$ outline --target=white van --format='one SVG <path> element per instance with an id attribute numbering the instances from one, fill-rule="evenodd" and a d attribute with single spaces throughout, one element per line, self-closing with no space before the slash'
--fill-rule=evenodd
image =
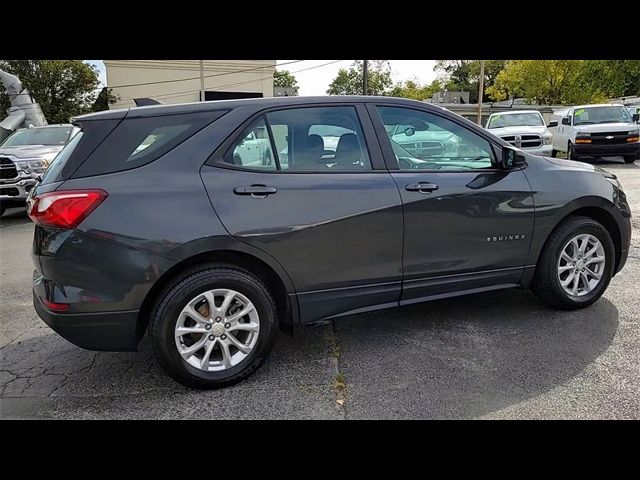
<path id="1" fill-rule="evenodd" d="M 554 112 L 548 127 L 553 135 L 553 144 L 552 157 L 556 156 L 558 152 L 566 152 L 569 159 L 578 160 L 582 157 L 623 156 L 626 163 L 631 163 L 640 157 L 640 135 L 637 115 L 632 115 L 624 105 L 606 104 L 567 107 Z"/>

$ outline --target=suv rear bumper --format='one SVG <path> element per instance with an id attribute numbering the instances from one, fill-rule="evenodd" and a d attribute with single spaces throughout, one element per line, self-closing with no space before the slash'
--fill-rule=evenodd
<path id="1" fill-rule="evenodd" d="M 57 333 L 75 345 L 84 349 L 102 351 L 135 351 L 137 347 L 138 337 L 136 330 L 138 311 L 128 311 L 93 313 L 55 313 L 45 307 L 34 289 L 33 294 L 33 301 L 36 312 L 43 321 Z"/>
<path id="2" fill-rule="evenodd" d="M 635 142 L 626 144 L 610 145 L 574 144 L 574 150 L 577 155 L 594 156 L 622 156 L 637 155 L 640 151 L 640 142 Z"/>

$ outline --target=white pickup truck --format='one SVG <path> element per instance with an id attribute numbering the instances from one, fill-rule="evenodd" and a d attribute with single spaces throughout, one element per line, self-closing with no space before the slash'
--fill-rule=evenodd
<path id="1" fill-rule="evenodd" d="M 531 154 L 543 156 L 550 156 L 552 152 L 552 134 L 547 128 L 542 114 L 536 110 L 521 110 L 496 113 L 492 113 L 489 117 L 485 128 L 495 135 L 515 146 Z"/>
<path id="2" fill-rule="evenodd" d="M 258 138 L 253 130 L 251 131 L 239 145 L 235 148 L 233 154 L 235 165 L 252 166 L 267 166 L 272 164 L 272 156 L 270 147 L 270 143 L 267 137 L 262 138 Z"/>

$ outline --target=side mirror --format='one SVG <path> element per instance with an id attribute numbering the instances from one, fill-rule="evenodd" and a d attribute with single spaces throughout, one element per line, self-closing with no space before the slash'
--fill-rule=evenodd
<path id="1" fill-rule="evenodd" d="M 632 116 L 633 123 L 634 122 L 638 123 L 640 120 L 640 114 L 638 113 L 634 114 Z"/>
<path id="2" fill-rule="evenodd" d="M 404 134 L 407 136 L 412 136 L 415 134 L 415 130 L 413 127 L 409 127 L 404 130 Z"/>
<path id="3" fill-rule="evenodd" d="M 513 148 L 504 146 L 502 148 L 502 157 L 500 167 L 503 169 L 511 169 L 516 167 L 525 163 L 525 158 L 520 152 Z"/>
<path id="4" fill-rule="evenodd" d="M 561 121 L 562 125 L 570 125 L 570 118 L 568 117 L 563 117 Z"/>
<path id="5" fill-rule="evenodd" d="M 551 120 L 547 126 L 547 128 L 551 128 L 559 126 L 558 125 L 558 121 L 556 120 L 552 121 Z"/>

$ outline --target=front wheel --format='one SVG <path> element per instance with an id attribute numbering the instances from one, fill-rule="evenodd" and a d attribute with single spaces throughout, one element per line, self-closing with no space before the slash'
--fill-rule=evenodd
<path id="1" fill-rule="evenodd" d="M 615 251 L 612 239 L 607 230 L 598 222 L 589 217 L 575 216 L 566 220 L 551 233 L 538 260 L 532 286 L 534 292 L 542 302 L 552 307 L 568 310 L 586 307 L 597 301 L 607 288 L 613 274 L 615 259 Z"/>
<path id="2" fill-rule="evenodd" d="M 624 162 L 628 164 L 634 163 L 636 159 L 636 156 L 632 156 L 634 155 L 630 156 L 624 156 Z"/>
<path id="3" fill-rule="evenodd" d="M 227 386 L 242 380 L 255 371 L 264 361 L 272 348 L 277 330 L 277 319 L 274 301 L 265 285 L 257 278 L 248 272 L 223 265 L 210 264 L 189 270 L 175 279 L 160 297 L 152 314 L 149 330 L 154 353 L 159 363 L 166 373 L 181 384 L 194 388 L 209 389 Z"/>
<path id="4" fill-rule="evenodd" d="M 567 157 L 568 159 L 577 161 L 579 159 L 575 152 L 575 148 L 574 144 L 570 141 L 568 142 L 567 153 Z"/>

